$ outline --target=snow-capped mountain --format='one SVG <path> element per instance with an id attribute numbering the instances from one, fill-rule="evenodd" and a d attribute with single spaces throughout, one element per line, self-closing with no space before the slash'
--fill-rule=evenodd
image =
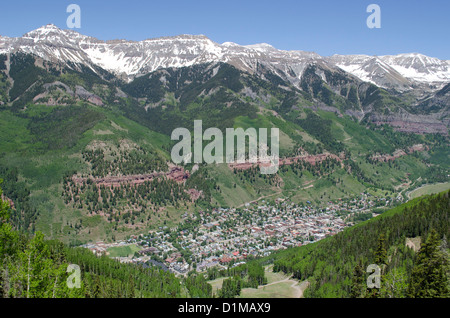
<path id="1" fill-rule="evenodd" d="M 94 70 L 96 65 L 128 81 L 155 70 L 167 68 L 176 68 L 211 62 L 224 62 L 251 73 L 258 72 L 261 66 L 296 85 L 300 82 L 304 71 L 308 65 L 318 64 L 325 68 L 337 70 L 339 68 L 363 81 L 370 82 L 384 88 L 393 89 L 402 92 L 426 85 L 428 89 L 435 90 L 441 89 L 446 83 L 450 82 L 450 61 L 441 60 L 418 54 L 403 54 L 394 56 L 338 55 L 323 57 L 315 53 L 300 51 L 287 51 L 279 50 L 268 44 L 260 44 L 244 46 L 229 42 L 218 44 L 202 35 L 184 35 L 144 40 L 139 42 L 122 40 L 104 41 L 69 30 L 62 30 L 51 24 L 30 32 L 19 38 L 0 37 L 0 54 L 18 51 L 34 54 L 46 60 L 54 62 L 69 62 L 86 65 Z"/>
<path id="2" fill-rule="evenodd" d="M 416 53 L 406 54 L 379 56 L 355 55 L 335 55 L 329 58 L 329 61 L 347 72 L 352 74 L 364 81 L 370 82 L 384 88 L 392 88 L 401 91 L 405 91 L 415 87 L 421 84 L 426 84 L 440 88 L 450 81 L 450 62 L 441 60 Z"/>
<path id="3" fill-rule="evenodd" d="M 357 55 L 343 56 L 345 55 L 335 55 L 329 58 L 329 61 L 345 71 L 355 76 L 364 81 L 373 83 L 374 84 L 386 88 L 395 88 L 403 90 L 409 89 L 413 83 L 411 80 L 405 77 L 392 66 L 387 63 L 383 62 L 380 58 L 375 56 Z"/>
<path id="4" fill-rule="evenodd" d="M 223 62 L 233 64 L 239 68 L 248 71 L 256 71 L 258 63 L 266 64 L 277 63 L 279 68 L 287 70 L 291 67 L 300 72 L 303 66 L 297 66 L 310 57 L 321 58 L 317 55 L 305 54 L 301 52 L 284 52 L 268 46 L 242 46 L 232 43 L 225 43 L 221 45 L 212 41 L 203 35 L 184 35 L 145 40 L 138 42 L 121 40 L 109 41 L 101 41 L 95 38 L 82 35 L 74 31 L 68 30 L 62 30 L 53 25 L 47 25 L 24 35 L 20 38 L 0 37 L 0 53 L 9 53 L 17 51 L 34 54 L 46 60 L 52 61 L 69 62 L 87 65 L 96 65 L 119 76 L 131 80 L 137 76 L 152 72 L 158 69 L 183 67 L 212 62 Z"/>
<path id="5" fill-rule="evenodd" d="M 420 82 L 448 82 L 450 78 L 450 61 L 444 61 L 416 53 L 412 53 L 410 54 L 402 54 L 394 56 L 380 56 L 380 60 L 394 68 L 394 69 L 405 77 L 412 80 Z"/>

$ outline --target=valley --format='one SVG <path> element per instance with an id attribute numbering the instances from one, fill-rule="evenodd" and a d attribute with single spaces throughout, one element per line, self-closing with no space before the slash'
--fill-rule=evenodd
<path id="1" fill-rule="evenodd" d="M 187 212 L 182 215 L 182 221 L 175 229 L 164 226 L 147 234 L 133 235 L 126 241 L 110 243 L 100 242 L 83 245 L 98 255 L 109 255 L 117 258 L 109 252 L 111 247 L 130 245 L 139 248 L 134 254 L 127 252 L 118 257 L 119 261 L 140 264 L 150 261 L 178 275 L 184 276 L 191 271 L 204 272 L 216 266 L 225 269 L 229 266 L 245 263 L 247 259 L 267 256 L 276 251 L 298 246 L 307 245 L 338 233 L 350 226 L 373 217 L 373 209 L 377 206 L 379 213 L 391 203 L 385 199 L 363 194 L 356 198 L 327 203 L 326 207 L 320 208 L 306 202 L 306 206 L 300 206 L 288 200 L 278 198 L 270 201 L 262 200 L 253 204 L 246 203 L 243 208 L 220 208 L 194 215 Z"/>
<path id="2" fill-rule="evenodd" d="M 217 44 L 204 36 L 186 35 L 140 41 L 103 41 L 49 24 L 18 38 L 0 37 L 0 176 L 3 202 L 9 202 L 0 223 L 14 239 L 16 251 L 22 243 L 32 253 L 34 244 L 57 259 L 82 263 L 87 274 L 85 296 L 130 295 L 211 297 L 213 293 L 219 297 L 349 296 L 357 258 L 369 265 L 381 234 L 389 236 L 390 275 L 411 275 L 416 255 L 406 247 L 415 247 L 421 235 L 429 235 L 435 227 L 441 237 L 448 232 L 448 195 L 450 176 L 450 99 L 448 62 L 415 53 L 392 56 L 340 56 L 324 57 L 308 52 L 279 50 L 269 45 Z M 171 137 L 176 128 L 185 128 L 191 148 L 206 148 L 194 137 L 199 120 L 203 129 L 213 128 L 223 136 L 228 129 L 254 129 L 258 141 L 262 130 L 279 129 L 279 166 L 275 174 L 263 174 L 264 161 L 239 163 L 175 162 L 171 152 L 178 143 Z M 248 139 L 238 151 L 251 152 Z"/>
<path id="3" fill-rule="evenodd" d="M 89 106 L 75 106 L 87 113 L 92 112 L 100 119 L 80 135 L 61 136 L 51 130 L 43 131 L 37 135 L 32 129 L 34 121 L 51 121 L 58 112 L 67 112 L 70 108 L 31 106 L 20 117 L 4 109 L 2 149 L 7 149 L 9 140 L 15 140 L 15 150 L 4 154 L 3 166 L 5 173 L 13 171 L 31 193 L 32 202 L 38 210 L 49 209 L 35 225 L 46 234 L 68 241 L 84 243 L 91 241 L 119 239 L 145 233 L 160 226 L 175 227 L 184 213 L 197 213 L 215 208 L 234 208 L 264 197 L 269 198 L 287 197 L 297 204 L 309 201 L 326 208 L 328 201 L 345 200 L 365 192 L 394 201 L 407 199 L 398 193 L 413 190 L 408 187 L 445 180 L 445 164 L 430 164 L 435 156 L 443 156 L 440 138 L 431 141 L 417 135 L 410 141 L 399 133 L 391 132 L 394 136 L 387 140 L 380 130 L 366 130 L 350 119 L 340 118 L 331 113 L 321 112 L 321 116 L 332 119 L 331 131 L 347 150 L 342 152 L 326 151 L 324 143 L 311 136 L 315 143 L 301 141 L 307 132 L 295 124 L 287 122 L 280 128 L 290 142 L 281 144 L 281 163 L 277 175 L 260 176 L 257 165 L 246 164 L 190 165 L 184 167 L 171 165 L 169 158 L 171 140 L 168 136 L 154 132 L 114 112 Z M 267 126 L 278 122 L 278 118 L 259 115 L 260 125 Z M 12 128 L 19 120 L 25 123 L 22 131 Z M 5 193 L 9 198 L 17 196 L 5 186 Z M 52 144 L 46 145 L 46 134 L 52 134 Z M 66 148 L 64 139 L 72 140 L 73 148 Z M 401 151 L 399 142 L 410 144 Z M 99 131 L 111 131 L 113 134 L 98 134 Z M 45 142 L 34 143 L 36 136 Z M 388 145 L 389 140 L 395 140 L 396 145 Z M 73 118 L 71 125 L 82 119 Z M 22 139 L 17 139 L 18 133 L 22 134 Z M 8 186 L 8 178 L 2 177 Z"/>

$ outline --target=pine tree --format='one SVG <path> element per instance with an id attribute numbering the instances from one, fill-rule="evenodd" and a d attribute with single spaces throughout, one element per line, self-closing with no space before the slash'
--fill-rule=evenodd
<path id="1" fill-rule="evenodd" d="M 375 253 L 375 262 L 378 266 L 382 267 L 383 265 L 387 265 L 387 258 L 386 243 L 386 239 L 384 234 L 381 234 L 379 237 L 377 247 L 377 249 Z"/>
<path id="2" fill-rule="evenodd" d="M 448 272 L 449 260 L 440 248 L 440 241 L 437 232 L 433 229 L 421 247 L 418 253 L 416 263 L 412 271 L 410 282 L 408 289 L 408 296 L 415 298 L 445 298 L 450 296 L 448 280 Z"/>
<path id="3" fill-rule="evenodd" d="M 364 277 L 365 277 L 361 262 L 358 262 L 354 269 L 352 281 L 351 291 L 350 296 L 352 298 L 358 298 L 362 297 L 364 288 Z"/>
<path id="4" fill-rule="evenodd" d="M 377 248 L 374 254 L 374 256 L 375 264 L 380 267 L 381 272 L 380 273 L 380 284 L 384 284 L 384 273 L 387 263 L 387 262 L 386 239 L 384 234 L 380 234 L 377 244 Z M 366 297 L 371 298 L 376 298 L 380 297 L 380 289 L 378 288 L 367 289 Z"/>

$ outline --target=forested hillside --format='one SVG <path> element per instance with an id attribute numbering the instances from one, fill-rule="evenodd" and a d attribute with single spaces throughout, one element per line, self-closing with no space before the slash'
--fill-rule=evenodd
<path id="1" fill-rule="evenodd" d="M 447 133 L 423 135 L 398 131 L 387 125 L 379 125 L 354 115 L 362 109 L 374 107 L 380 110 L 394 108 L 395 98 L 383 89 L 357 81 L 340 71 L 330 71 L 318 65 L 307 68 L 301 82 L 297 86 L 279 74 L 260 65 L 258 73 L 250 73 L 226 63 L 209 63 L 153 71 L 126 83 L 103 70 L 89 69 L 82 65 L 69 65 L 54 63 L 30 54 L 14 53 L 0 56 L 0 178 L 4 179 L 4 195 L 15 204 L 11 222 L 22 229 L 31 232 L 40 231 L 50 238 L 77 245 L 100 240 L 112 242 L 167 226 L 172 229 L 180 224 L 182 214 L 220 207 L 238 207 L 261 198 L 285 197 L 300 205 L 310 202 L 323 208 L 330 202 L 352 200 L 365 192 L 376 199 L 385 199 L 387 209 L 407 199 L 406 193 L 424 184 L 449 182 L 449 141 Z M 194 120 L 202 120 L 203 131 L 214 126 L 225 132 L 226 128 L 279 128 L 281 166 L 274 176 L 261 175 L 258 166 L 200 165 L 195 172 L 193 163 L 172 168 L 171 151 L 176 142 L 170 139 L 173 129 L 184 127 L 192 131 Z"/>
<path id="2" fill-rule="evenodd" d="M 224 281 L 218 297 L 233 297 L 239 294 L 242 288 L 254 288 L 266 282 L 262 265 L 273 262 L 275 271 L 282 271 L 300 280 L 307 280 L 311 283 L 304 296 L 313 298 L 346 297 L 449 297 L 449 257 L 446 237 L 450 234 L 449 219 L 449 191 L 437 195 L 421 197 L 389 211 L 374 219 L 361 223 L 334 236 L 312 244 L 275 253 L 269 257 L 251 261 L 221 274 L 230 277 Z M 158 268 L 131 264 L 123 264 L 104 256 L 100 258 L 83 248 L 70 248 L 55 240 L 47 241 L 41 232 L 31 235 L 15 230 L 9 222 L 10 209 L 8 203 L 0 199 L 0 253 L 1 259 L 0 292 L 3 297 L 43 298 L 64 297 L 110 298 L 159 297 L 212 297 L 211 287 L 205 280 L 216 278 L 218 273 L 208 272 L 207 276 L 191 273 L 183 282 L 173 275 Z M 365 270 L 371 263 L 381 267 L 381 289 L 368 289 L 365 282 L 368 275 Z M 68 288 L 67 282 L 71 274 L 67 271 L 69 264 L 77 264 L 81 270 L 81 288 Z"/>
<path id="3" fill-rule="evenodd" d="M 274 261 L 274 270 L 289 273 L 299 280 L 307 280 L 311 283 L 304 296 L 313 298 L 330 297 L 449 297 L 449 258 L 447 240 L 450 233 L 450 191 L 441 194 L 422 197 L 411 201 L 368 221 L 361 223 L 334 236 L 312 244 L 275 253 L 267 261 Z M 377 264 L 381 269 L 381 288 L 372 290 L 366 289 L 366 268 L 371 264 Z"/>
<path id="4" fill-rule="evenodd" d="M 162 270 L 156 267 L 146 267 L 134 264 L 123 264 L 106 256 L 98 257 L 88 250 L 80 248 L 69 248 L 59 241 L 47 240 L 41 232 L 32 235 L 16 230 L 9 222 L 10 211 L 9 204 L 1 199 L 2 192 L 0 188 L 0 298 L 118 298 L 167 298 L 196 296 L 210 297 L 211 286 L 205 283 L 205 279 L 196 275 L 190 275 L 185 284 L 173 274 Z M 75 283 L 76 279 L 72 277 L 73 271 L 67 269 L 70 263 L 80 267 L 80 283 L 79 288 L 69 288 L 68 282 Z"/>

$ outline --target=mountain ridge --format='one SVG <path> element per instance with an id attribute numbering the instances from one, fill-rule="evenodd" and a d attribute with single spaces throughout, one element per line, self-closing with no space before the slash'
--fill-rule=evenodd
<path id="1" fill-rule="evenodd" d="M 244 98 L 250 98 L 258 104 L 275 97 L 272 93 L 277 94 L 278 103 L 284 107 L 311 106 L 353 116 L 359 121 L 379 124 L 388 124 L 399 130 L 407 132 L 448 134 L 450 122 L 450 92 L 446 88 L 450 82 L 449 62 L 415 53 L 379 56 L 357 55 L 335 55 L 325 58 L 314 52 L 279 50 L 266 43 L 242 46 L 231 42 L 219 44 L 202 35 L 183 35 L 135 41 L 120 40 L 104 41 L 69 30 L 63 30 L 51 24 L 29 32 L 18 38 L 0 37 L 0 55 L 5 65 L 3 92 L 0 104 L 13 103 L 23 96 L 21 103 L 40 101 L 50 105 L 62 98 L 49 98 L 48 87 L 55 87 L 55 83 L 67 81 L 67 77 L 50 79 L 55 75 L 74 71 L 92 78 L 83 85 L 70 85 L 72 91 L 84 92 L 80 97 L 96 105 L 104 105 L 126 95 L 143 101 L 146 110 L 164 102 L 168 94 L 175 94 L 177 99 L 182 95 L 191 97 L 182 100 L 193 102 L 194 94 L 203 99 L 201 86 L 210 92 L 212 86 L 224 86 Z M 106 101 L 99 86 L 96 93 L 92 91 L 92 80 L 100 85 L 106 84 L 117 93 Z M 35 55 L 27 64 L 36 76 L 30 77 L 29 71 L 23 70 L 18 53 Z M 259 92 L 260 85 L 267 86 L 260 81 L 270 82 L 271 89 L 280 90 L 279 93 Z M 221 73 L 230 75 L 216 77 L 223 64 L 231 65 L 235 70 L 228 69 Z M 17 65 L 15 75 L 10 74 L 12 59 Z M 69 95 L 74 96 L 65 87 L 64 89 Z M 21 79 L 15 85 L 14 78 Z"/>
<path id="2" fill-rule="evenodd" d="M 437 91 L 450 81 L 450 62 L 426 56 L 419 53 L 407 53 L 395 55 L 374 56 L 364 55 L 342 55 L 336 54 L 328 57 L 312 52 L 297 50 L 290 51 L 280 50 L 267 43 L 248 45 L 240 45 L 232 42 L 216 43 L 204 35 L 190 35 L 186 34 L 147 39 L 142 41 L 132 41 L 121 39 L 104 41 L 70 30 L 62 30 L 51 23 L 17 38 L 0 37 L 0 54 L 18 51 L 33 53 L 47 60 L 69 61 L 88 65 L 92 63 L 129 81 L 144 74 L 170 67 L 181 67 L 212 62 L 220 62 L 229 63 L 242 70 L 254 72 L 258 61 L 271 66 L 275 71 L 286 73 L 291 70 L 294 76 L 286 76 L 293 83 L 301 77 L 305 66 L 319 61 L 330 67 L 338 67 L 364 81 L 368 81 L 384 88 L 396 89 L 401 92 L 411 90 L 416 87 L 425 84 L 430 91 Z M 370 61 L 380 65 L 372 65 Z"/>

